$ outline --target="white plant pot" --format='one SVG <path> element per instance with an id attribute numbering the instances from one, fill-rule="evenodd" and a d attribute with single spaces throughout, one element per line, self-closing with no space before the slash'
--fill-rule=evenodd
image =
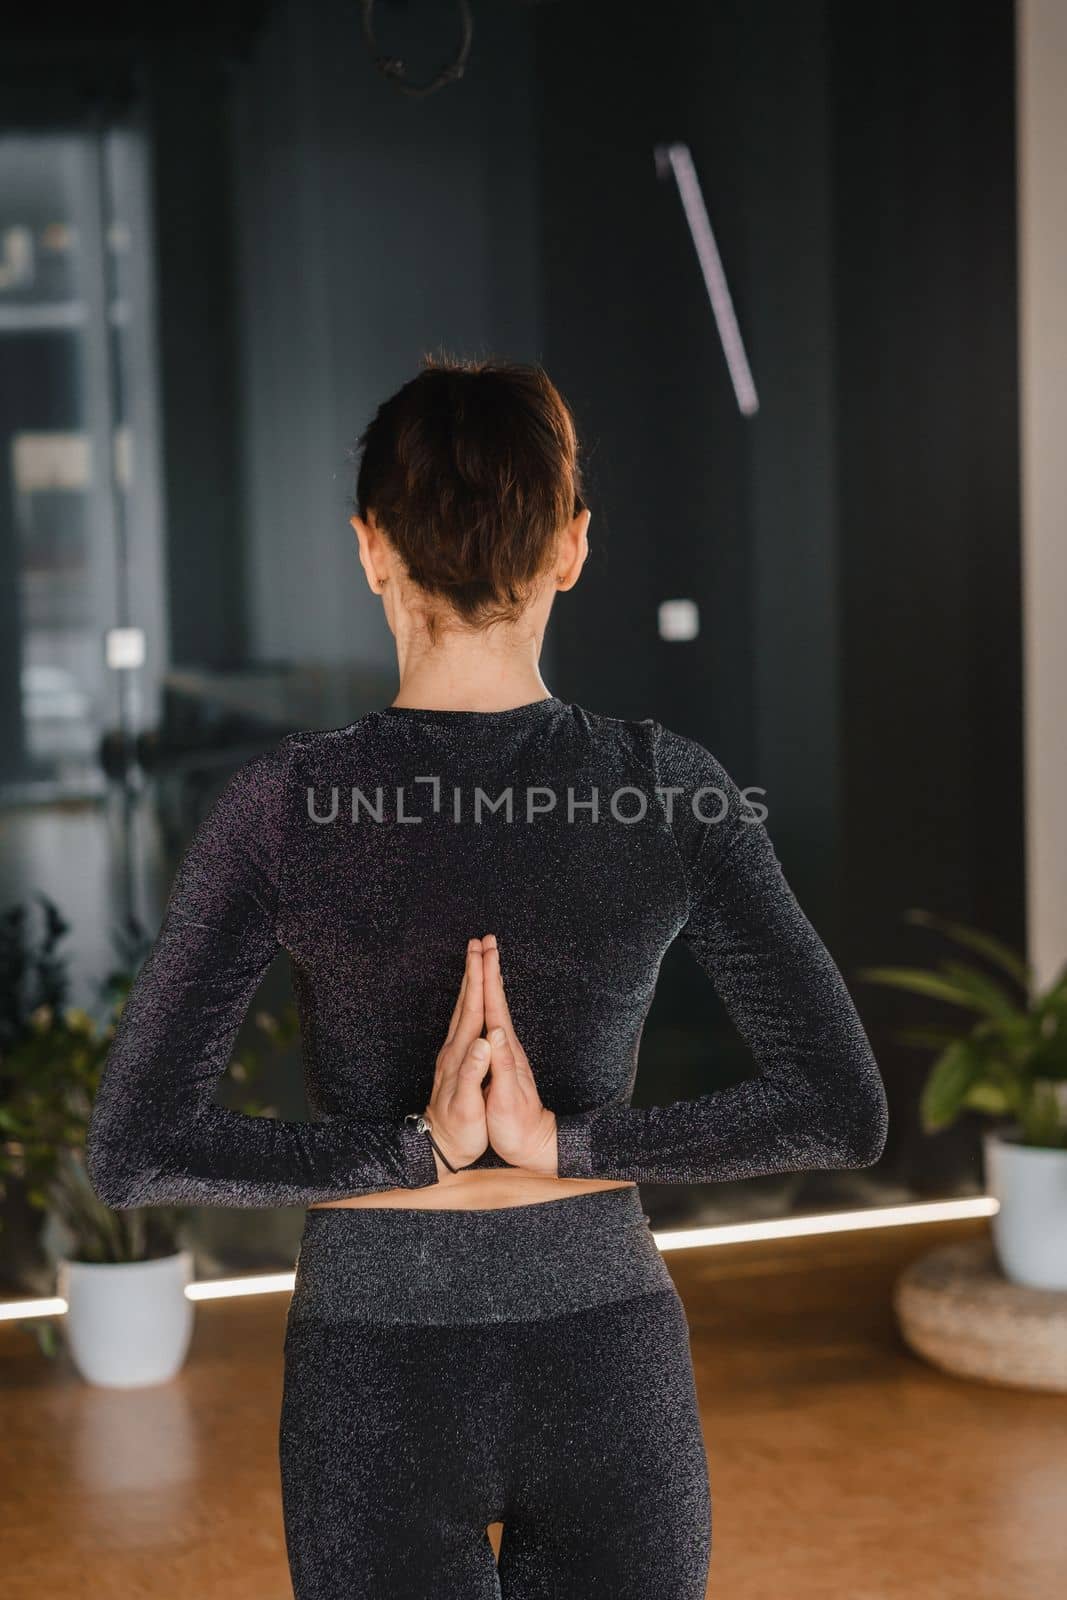
<path id="1" fill-rule="evenodd" d="M 1067 1151 L 1022 1145 L 1016 1132 L 987 1130 L 983 1139 L 987 1190 L 999 1201 L 999 1209 L 992 1219 L 993 1242 L 1004 1275 L 1017 1284 L 1044 1289 L 1067 1290 Z"/>
<path id="2" fill-rule="evenodd" d="M 69 1307 L 64 1320 L 68 1345 L 77 1371 L 91 1384 L 121 1389 L 165 1383 L 179 1371 L 185 1359 L 193 1328 L 194 1306 L 183 1291 L 192 1278 L 193 1264 L 190 1252 L 181 1251 L 164 1258 L 132 1263 L 100 1264 L 63 1260 L 58 1265 L 57 1290 Z"/>

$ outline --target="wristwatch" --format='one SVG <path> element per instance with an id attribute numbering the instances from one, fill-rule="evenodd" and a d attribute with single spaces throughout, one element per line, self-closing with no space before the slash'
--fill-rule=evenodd
<path id="1" fill-rule="evenodd" d="M 424 1113 L 409 1113 L 404 1118 L 405 1122 L 413 1125 L 415 1131 L 425 1133 L 432 1147 L 440 1157 L 449 1171 L 454 1173 L 460 1170 L 452 1165 L 433 1137 L 432 1130 L 432 1125 Z"/>

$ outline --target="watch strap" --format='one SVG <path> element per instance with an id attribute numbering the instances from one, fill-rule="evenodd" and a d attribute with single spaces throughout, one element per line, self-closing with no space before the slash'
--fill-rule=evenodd
<path id="1" fill-rule="evenodd" d="M 459 1169 L 453 1166 L 433 1137 L 431 1123 L 424 1113 L 408 1113 L 405 1117 L 405 1123 L 412 1125 L 417 1132 L 424 1133 L 428 1139 L 430 1144 L 450 1172 L 456 1173 Z"/>

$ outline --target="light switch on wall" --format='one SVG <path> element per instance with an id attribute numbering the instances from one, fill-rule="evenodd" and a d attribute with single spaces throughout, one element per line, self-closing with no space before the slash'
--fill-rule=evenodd
<path id="1" fill-rule="evenodd" d="M 105 659 L 108 667 L 117 670 L 127 670 L 142 667 L 145 661 L 146 651 L 146 641 L 144 631 L 137 627 L 117 627 L 107 630 L 105 636 Z"/>
<path id="2" fill-rule="evenodd" d="M 699 632 L 699 609 L 696 602 L 690 599 L 670 599 L 660 603 L 658 609 L 658 628 L 661 639 L 672 641 L 685 641 L 695 639 Z"/>

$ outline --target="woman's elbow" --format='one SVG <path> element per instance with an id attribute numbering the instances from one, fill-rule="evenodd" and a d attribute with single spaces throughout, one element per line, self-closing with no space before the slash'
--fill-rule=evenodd
<path id="1" fill-rule="evenodd" d="M 93 1102 L 85 1137 L 84 1164 L 90 1186 L 99 1201 L 109 1209 L 124 1210 L 157 1203 L 153 1192 L 162 1156 L 160 1132 L 162 1118 L 157 1108 L 147 1106 L 142 1096 L 117 1091 L 116 1081 L 108 1078 L 105 1066 L 105 1076 Z"/>
<path id="2" fill-rule="evenodd" d="M 97 1199 L 107 1208 L 117 1210 L 130 1209 L 151 1202 L 146 1193 L 151 1174 L 130 1158 L 129 1153 L 108 1144 L 98 1137 L 93 1137 L 91 1130 L 85 1149 L 85 1167 L 90 1186 Z"/>
<path id="3" fill-rule="evenodd" d="M 135 1203 L 133 1196 L 134 1184 L 129 1175 L 120 1168 L 107 1163 L 102 1164 L 97 1160 L 87 1160 L 87 1170 L 91 1189 L 99 1202 L 107 1208 L 117 1210 L 131 1208 Z"/>
<path id="4" fill-rule="evenodd" d="M 829 1167 L 842 1170 L 871 1167 L 881 1159 L 887 1142 L 888 1126 L 888 1107 L 883 1081 L 872 1060 L 867 1064 L 861 1077 L 853 1082 L 834 1104 L 828 1142 Z"/>

